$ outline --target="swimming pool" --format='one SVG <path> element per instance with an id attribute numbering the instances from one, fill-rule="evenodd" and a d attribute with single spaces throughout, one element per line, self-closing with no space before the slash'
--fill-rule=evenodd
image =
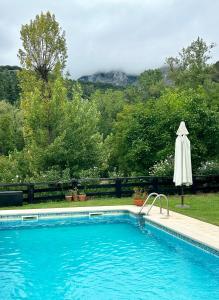
<path id="1" fill-rule="evenodd" d="M 168 233 L 142 219 L 138 219 L 134 215 L 124 211 L 108 212 L 102 215 L 90 214 L 45 215 L 41 217 L 26 221 L 22 221 L 18 218 L 0 222 L 0 300 L 41 299 L 70 300 L 83 299 L 147 299 L 151 300 L 164 299 L 190 300 L 197 299 L 219 300 L 219 257 L 215 254 L 206 251 Z"/>

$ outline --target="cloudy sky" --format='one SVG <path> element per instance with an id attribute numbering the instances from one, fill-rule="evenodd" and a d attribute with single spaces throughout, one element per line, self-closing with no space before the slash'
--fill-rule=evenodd
<path id="1" fill-rule="evenodd" d="M 219 60 L 219 35 L 218 31 L 219 25 L 218 17 L 219 7 L 219 0 L 93 0 L 0 0 L 0 65 L 18 65 L 17 52 L 21 46 L 19 30 L 22 24 L 28 23 L 37 14 L 48 10 L 55 14 L 57 20 L 66 32 L 68 51 L 68 61 L 67 68 L 74 79 L 82 75 L 89 74 L 99 71 L 121 70 L 133 74 L 139 73 L 146 69 L 162 66 L 167 56 L 176 56 L 180 50 L 188 45 L 199 36 L 209 43 L 214 42 L 218 45 L 212 53 L 214 61 Z"/>

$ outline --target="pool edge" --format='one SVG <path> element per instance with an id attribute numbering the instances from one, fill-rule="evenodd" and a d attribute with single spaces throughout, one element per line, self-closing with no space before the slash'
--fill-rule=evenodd
<path id="1" fill-rule="evenodd" d="M 20 210 L 14 210 L 0 211 L 0 221 L 4 219 L 4 218 L 8 216 L 41 215 L 48 214 L 55 215 L 76 213 L 103 212 L 114 212 L 118 211 L 123 212 L 127 212 L 136 215 L 138 214 L 139 208 L 135 206 L 131 205 L 119 205 L 117 206 L 105 206 L 85 207 L 63 208 L 58 208 L 36 209 L 27 210 L 22 209 Z M 155 226 L 173 235 L 193 244 L 194 245 L 207 251 L 212 253 L 212 252 L 219 256 L 219 246 L 210 244 L 203 239 L 201 240 L 187 234 L 181 230 L 177 230 L 177 228 L 172 228 L 166 224 L 161 224 L 161 220 L 156 222 L 156 220 L 152 220 L 150 216 L 143 215 L 145 220 Z M 201 224 L 206 223 L 196 219 L 182 215 L 186 219 L 191 219 L 195 220 Z M 170 216 L 177 213 L 171 212 Z M 207 223 L 205 225 L 212 225 Z M 218 228 L 218 234 L 219 232 L 219 226 Z M 177 223 L 177 220 L 174 221 Z M 214 224 L 213 226 L 217 227 Z M 211 234 L 211 232 L 208 233 Z"/>

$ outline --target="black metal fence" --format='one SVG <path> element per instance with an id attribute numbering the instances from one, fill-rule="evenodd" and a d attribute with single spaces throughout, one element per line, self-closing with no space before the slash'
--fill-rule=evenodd
<path id="1" fill-rule="evenodd" d="M 86 195 L 91 197 L 93 196 L 97 197 L 108 196 L 120 198 L 120 197 L 132 195 L 136 186 L 150 192 L 164 193 L 168 195 L 173 194 L 180 194 L 180 188 L 174 186 L 172 177 L 159 177 L 145 176 L 143 177 L 132 177 L 110 178 L 95 178 L 73 179 L 67 182 L 52 182 L 30 183 L 16 183 L 0 184 L 0 191 L 10 191 L 12 190 L 23 191 L 24 198 L 24 202 L 33 203 L 54 200 L 63 200 L 68 191 L 77 188 L 79 192 L 84 191 Z M 213 176 L 193 176 L 193 185 L 189 187 L 184 187 L 184 192 L 194 194 L 198 192 L 206 193 L 215 192 L 219 192 L 219 175 Z"/>

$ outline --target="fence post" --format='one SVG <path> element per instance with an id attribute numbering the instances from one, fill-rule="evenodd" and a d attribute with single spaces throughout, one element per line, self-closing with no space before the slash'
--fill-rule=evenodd
<path id="1" fill-rule="evenodd" d="M 193 176 L 193 180 L 192 189 L 192 193 L 196 194 L 197 193 L 197 189 L 196 178 L 197 177 Z"/>
<path id="2" fill-rule="evenodd" d="M 30 184 L 28 184 L 28 203 L 33 203 L 34 201 L 34 184 L 32 183 Z"/>
<path id="3" fill-rule="evenodd" d="M 153 188 L 154 189 L 153 192 L 159 193 L 159 191 L 158 178 L 156 177 L 154 177 L 152 182 Z"/>
<path id="4" fill-rule="evenodd" d="M 117 198 L 121 198 L 122 194 L 122 192 L 121 179 L 120 178 L 116 178 L 115 183 L 115 193 Z"/>

